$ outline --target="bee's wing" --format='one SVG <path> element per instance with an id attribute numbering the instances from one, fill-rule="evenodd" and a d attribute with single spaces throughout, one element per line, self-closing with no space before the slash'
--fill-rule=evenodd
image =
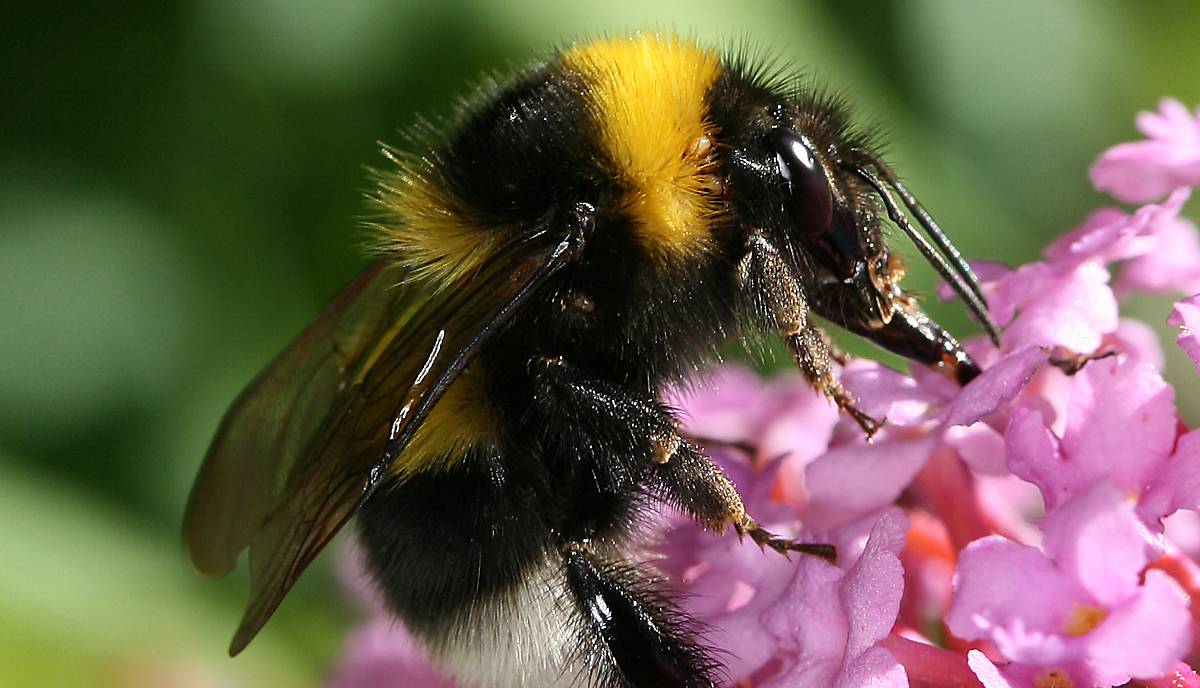
<path id="1" fill-rule="evenodd" d="M 422 296 L 417 290 L 400 286 L 400 271 L 380 259 L 336 296 L 321 314 L 246 387 L 224 417 L 193 488 L 185 518 L 184 535 L 189 556 L 197 570 L 208 575 L 222 575 L 235 568 L 237 557 L 270 512 L 299 456 L 326 421 L 354 367 L 381 338 L 391 322 L 409 317 Z"/>
<path id="2" fill-rule="evenodd" d="M 570 239 L 551 249 L 532 250 L 528 242 L 497 252 L 478 273 L 451 288 L 431 293 L 397 285 L 400 269 L 379 262 L 341 293 L 311 326 L 259 375 L 226 415 L 197 479 L 185 519 L 185 540 L 194 565 L 203 573 L 220 574 L 232 569 L 242 548 L 250 547 L 251 600 L 231 646 L 231 655 L 244 648 L 275 610 L 303 570 L 371 494 L 431 408 L 492 333 L 507 322 L 545 280 L 569 260 L 575 247 Z"/>

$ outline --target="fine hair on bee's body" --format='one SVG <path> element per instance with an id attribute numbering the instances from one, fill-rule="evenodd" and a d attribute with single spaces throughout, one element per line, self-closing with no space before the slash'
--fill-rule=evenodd
<path id="1" fill-rule="evenodd" d="M 193 492 L 185 529 L 191 558 L 204 573 L 225 573 L 243 547 L 251 547 L 252 601 L 231 651 L 240 651 L 265 623 L 305 565 L 355 512 L 367 568 L 386 602 L 448 672 L 470 686 L 714 686 L 720 681 L 720 658 L 703 644 L 703 630 L 671 601 L 671 589 L 628 554 L 641 543 L 640 515 L 651 501 L 669 502 L 715 533 L 732 530 L 772 549 L 832 557 L 831 547 L 777 539 L 747 515 L 735 488 L 656 397 L 663 384 L 685 380 L 713 362 L 725 341 L 766 332 L 780 335 L 809 381 L 872 433 L 878 422 L 858 410 L 833 373 L 835 354 L 810 312 L 965 383 L 979 370 L 954 339 L 926 317 L 898 284 L 903 269 L 883 241 L 880 225 L 885 214 L 916 242 L 990 330 L 977 282 L 935 223 L 853 129 L 837 104 L 787 87 L 750 64 L 674 36 L 640 35 L 587 42 L 564 50 L 467 106 L 450 132 L 410 153 L 388 152 L 397 166 L 378 175 L 375 227 L 383 256 L 244 392 L 224 421 Z"/>

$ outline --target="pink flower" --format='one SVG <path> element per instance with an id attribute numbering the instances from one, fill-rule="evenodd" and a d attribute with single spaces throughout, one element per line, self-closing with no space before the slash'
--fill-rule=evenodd
<path id="1" fill-rule="evenodd" d="M 1175 189 L 1162 204 L 1143 206 L 1130 215 L 1116 208 L 1104 208 L 1094 212 L 1078 227 L 1057 239 L 1045 251 L 1046 259 L 1061 271 L 1069 270 L 1086 261 L 1095 261 L 1106 264 L 1125 260 L 1115 286 L 1116 293 L 1124 295 L 1135 292 L 1190 292 L 1200 289 L 1200 240 L 1192 223 L 1178 215 L 1192 191 L 1185 187 Z"/>
<path id="2" fill-rule="evenodd" d="M 1005 434 L 1008 466 L 1014 474 L 1037 485 L 1043 494 L 1047 509 L 1053 511 L 1060 503 L 1089 488 L 1097 478 L 1108 477 L 1116 487 L 1128 494 L 1140 497 L 1164 479 L 1176 440 L 1176 423 L 1172 389 L 1151 366 L 1133 361 L 1108 358 L 1090 362 L 1070 380 L 1062 430 L 1056 433 L 1041 412 L 1025 407 L 1013 409 Z M 1150 524 L 1167 514 L 1149 512 L 1146 516 Z"/>
<path id="3" fill-rule="evenodd" d="M 809 555 L 787 559 L 731 537 L 715 538 L 685 523 L 666 537 L 668 558 L 659 563 L 666 573 L 685 584 L 689 594 L 683 601 L 685 610 L 707 626 L 706 641 L 722 650 L 726 672 L 734 682 L 743 681 L 753 685 L 824 688 L 828 686 L 862 686 L 872 676 L 879 686 L 908 686 L 902 666 L 876 643 L 887 636 L 896 620 L 903 588 L 903 571 L 897 556 L 905 541 L 906 520 L 894 509 L 868 521 L 848 524 L 824 539 L 840 546 L 838 566 Z"/>
<path id="4" fill-rule="evenodd" d="M 994 535 L 974 542 L 961 553 L 955 578 L 955 597 L 946 619 L 953 634 L 968 640 L 989 640 L 1010 664 L 999 672 L 1016 685 L 1027 685 L 1041 677 L 1042 685 L 1115 686 L 1134 678 L 1155 678 L 1174 668 L 1191 646 L 1190 617 L 1187 597 L 1177 583 L 1162 571 L 1144 571 L 1148 561 L 1142 527 L 1131 506 L 1111 484 L 1102 480 L 1053 511 L 1043 523 L 1044 538 L 1041 551 Z M 1072 682 L 1054 684 L 1045 679 L 1055 671 Z M 987 685 L 1001 685 L 992 674 Z"/>
<path id="5" fill-rule="evenodd" d="M 757 686 L 861 686 L 870 676 L 882 686 L 907 686 L 903 668 L 879 643 L 895 624 L 903 588 L 903 572 L 897 556 L 905 541 L 906 521 L 897 509 L 850 515 L 825 534 L 799 528 L 795 504 L 806 501 L 802 472 L 789 470 L 796 456 L 802 464 L 825 452 L 837 415 L 833 405 L 819 395 L 814 401 L 806 383 L 794 376 L 746 385 L 746 373 L 736 367 L 713 376 L 714 391 L 688 395 L 671 392 L 664 395 L 682 410 L 688 432 L 758 445 L 773 438 L 790 437 L 752 455 L 717 444 L 708 451 L 735 483 L 748 511 L 770 529 L 806 540 L 831 542 L 838 547 L 838 566 L 808 555 L 786 559 L 735 537 L 713 537 L 680 515 L 672 518 L 673 526 L 659 539 L 657 567 L 686 590 L 684 609 L 707 627 L 706 641 L 722 649 L 727 676 Z M 778 428 L 789 428 L 792 433 L 777 433 Z M 892 383 L 903 379 L 885 375 Z"/>
<path id="6" fill-rule="evenodd" d="M 1200 688 L 1200 676 L 1186 664 L 1182 662 L 1159 678 L 1152 679 L 1146 682 L 1148 688 Z"/>
<path id="7" fill-rule="evenodd" d="M 1004 349 L 1009 352 L 1029 345 L 1058 346 L 1083 354 L 1095 351 L 1119 327 L 1117 304 L 1107 265 L 1125 260 L 1115 290 L 1124 295 L 1133 292 L 1193 291 L 1200 288 L 1200 243 L 1194 225 L 1177 215 L 1190 195 L 1190 188 L 1175 189 L 1161 205 L 1147 205 L 1130 214 L 1115 208 L 1103 208 L 1089 215 L 1082 224 L 1054 241 L 1044 252 L 1046 259 L 1011 270 L 993 263 L 976 263 L 995 319 L 1003 328 Z"/>
<path id="8" fill-rule="evenodd" d="M 454 682 L 442 676 L 428 661 L 425 649 L 395 621 L 382 617 L 377 617 L 358 628 L 347 637 L 343 653 L 327 684 L 331 688 L 456 688 Z"/>
<path id="9" fill-rule="evenodd" d="M 1156 530 L 1161 531 L 1157 521 L 1182 509 L 1200 511 L 1200 428 L 1189 432 L 1179 437 L 1174 451 L 1159 472 L 1156 479 L 1142 495 L 1138 505 L 1138 514 Z"/>
<path id="10" fill-rule="evenodd" d="M 972 426 L 1011 401 L 1046 359 L 1046 354 L 1034 346 L 1001 359 L 949 400 L 907 378 L 879 366 L 867 369 L 874 372 L 869 385 L 864 385 L 865 375 L 856 380 L 847 376 L 847 386 L 863 401 L 863 409 L 880 417 L 899 418 L 891 427 L 886 426 L 872 443 L 849 443 L 835 447 L 809 465 L 806 473 L 807 499 L 801 512 L 806 523 L 814 527 L 825 528 L 877 511 L 892 503 L 919 472 L 942 442 L 944 433 L 954 426 Z"/>
<path id="11" fill-rule="evenodd" d="M 1179 327 L 1180 333 L 1177 338 L 1177 342 L 1180 346 L 1196 364 L 1197 370 L 1200 370 L 1200 294 L 1195 294 L 1176 303 L 1167 321 L 1171 325 Z"/>
<path id="12" fill-rule="evenodd" d="M 889 651 L 878 645 L 889 633 L 896 619 L 903 590 L 903 572 L 898 555 L 903 546 L 906 526 L 886 512 L 875 524 L 860 556 L 847 570 L 809 556 L 797 562 L 794 576 L 776 602 L 761 618 L 762 626 L 776 640 L 778 654 L 789 667 L 782 673 L 761 685 L 772 688 L 855 688 L 863 686 L 905 687 L 909 685 L 904 669 Z"/>
<path id="13" fill-rule="evenodd" d="M 1091 352 L 1097 349 L 1105 335 L 1114 331 L 1118 324 L 1118 309 L 1116 299 L 1108 283 L 1110 274 L 1099 262 L 1089 260 L 1065 269 L 1051 262 L 1031 263 L 1007 274 L 998 281 L 990 298 L 992 312 L 1003 329 L 1002 338 L 1004 348 L 1010 351 L 1033 345 L 1051 347 L 1060 346 L 1076 352 Z"/>
<path id="14" fill-rule="evenodd" d="M 1137 119 L 1138 128 L 1150 140 L 1118 144 L 1102 154 L 1090 170 L 1091 179 L 1098 190 L 1109 193 L 1119 200 L 1129 203 L 1143 203 L 1163 196 L 1176 187 L 1200 185 L 1200 112 L 1192 113 L 1178 100 L 1165 99 L 1160 102 L 1158 112 L 1141 112 Z"/>
<path id="15" fill-rule="evenodd" d="M 679 410 L 686 431 L 694 436 L 727 442 L 751 444 L 758 449 L 758 458 L 769 459 L 784 454 L 795 454 L 808 460 L 824 451 L 838 417 L 837 411 L 825 397 L 800 380 L 797 372 L 766 380 L 741 365 L 725 365 L 715 370 L 702 385 L 702 393 L 692 393 L 676 388 L 668 388 L 663 395 L 663 401 Z"/>
<path id="16" fill-rule="evenodd" d="M 1113 287 L 1120 296 L 1136 292 L 1161 293 L 1179 292 L 1190 293 L 1200 291 L 1200 241 L 1195 224 L 1182 217 L 1165 218 L 1147 243 L 1151 244 L 1144 253 L 1132 258 L 1124 264 Z"/>
<path id="17" fill-rule="evenodd" d="M 1153 329 L 1141 321 L 1123 318 L 1118 325 L 1118 329 L 1109 336 L 1101 346 L 1101 351 L 1116 351 L 1124 354 L 1129 358 L 1150 366 L 1159 371 L 1164 369 L 1164 354 L 1157 335 Z"/>
<path id="18" fill-rule="evenodd" d="M 1093 212 L 1076 228 L 1056 239 L 1044 251 L 1047 260 L 1061 271 L 1068 270 L 1088 261 L 1096 261 L 1104 264 L 1141 257 L 1151 257 L 1162 260 L 1170 257 L 1161 255 L 1165 247 L 1160 240 L 1160 235 L 1174 231 L 1180 210 L 1190 197 L 1191 189 L 1180 188 L 1173 191 L 1163 203 L 1146 205 L 1129 214 L 1117 208 L 1103 208 Z"/>

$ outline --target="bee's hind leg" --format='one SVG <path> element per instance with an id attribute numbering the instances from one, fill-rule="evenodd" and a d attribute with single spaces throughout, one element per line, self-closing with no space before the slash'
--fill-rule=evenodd
<path id="1" fill-rule="evenodd" d="M 697 623 L 671 604 L 634 565 L 608 561 L 595 553 L 584 543 L 570 543 L 562 549 L 568 591 L 582 620 L 578 649 L 578 661 L 587 666 L 594 685 L 609 688 L 714 688 L 719 685 L 719 664 L 693 635 Z"/>

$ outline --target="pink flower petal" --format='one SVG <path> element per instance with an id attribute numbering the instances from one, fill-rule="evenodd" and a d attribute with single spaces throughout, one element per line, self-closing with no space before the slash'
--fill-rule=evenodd
<path id="1" fill-rule="evenodd" d="M 1138 504 L 1138 514 L 1151 525 L 1183 508 L 1200 512 L 1200 430 L 1193 430 L 1179 437 L 1174 451 Z"/>
<path id="2" fill-rule="evenodd" d="M 905 543 L 906 525 L 885 512 L 878 520 L 871 532 L 864 551 L 839 584 L 839 597 L 849 623 L 849 630 L 846 642 L 846 653 L 852 656 L 860 654 L 888 635 L 896 620 L 904 585 L 903 569 L 898 556 Z"/>
<path id="3" fill-rule="evenodd" d="M 903 670 L 893 656 L 875 645 L 886 636 L 895 622 L 903 590 L 903 573 L 898 554 L 904 543 L 906 526 L 889 513 L 883 513 L 875 523 L 862 554 L 847 572 L 814 557 L 798 559 L 792 584 L 761 617 L 762 624 L 777 640 L 780 656 L 795 658 L 785 672 L 765 685 L 776 686 L 907 686 Z"/>
<path id="4" fill-rule="evenodd" d="M 842 667 L 849 625 L 837 593 L 837 586 L 843 575 L 842 571 L 835 566 L 814 557 L 805 557 L 798 560 L 793 584 L 761 618 L 761 624 L 775 640 L 775 645 L 780 648 L 787 648 L 792 656 L 803 657 L 803 661 L 796 660 L 793 674 L 797 685 L 830 685 Z"/>
<path id="5" fill-rule="evenodd" d="M 1143 258 L 1156 259 L 1156 255 L 1164 250 L 1163 239 L 1175 233 L 1179 221 L 1178 214 L 1190 196 L 1190 188 L 1181 188 L 1173 191 L 1163 203 L 1143 206 L 1130 215 L 1116 208 L 1106 208 L 1095 211 L 1077 228 L 1057 239 L 1045 251 L 1048 261 L 1058 272 L 1066 272 L 1089 260 L 1107 264 L 1119 260 Z M 1179 258 L 1186 260 L 1186 255 Z"/>
<path id="6" fill-rule="evenodd" d="M 698 384 L 696 390 L 674 387 L 664 390 L 662 396 L 665 403 L 678 409 L 686 430 L 693 434 L 724 441 L 742 441 L 750 439 L 757 431 L 762 423 L 775 411 L 776 396 L 766 389 L 762 378 L 743 366 L 727 365 L 714 370 L 712 376 Z"/>
<path id="7" fill-rule="evenodd" d="M 1136 117 L 1137 128 L 1147 137 L 1174 141 L 1179 143 L 1180 147 L 1189 149 L 1200 145 L 1200 137 L 1197 133 L 1192 114 L 1179 100 L 1172 98 L 1163 98 L 1159 104 L 1159 111 L 1140 111 Z"/>
<path id="8" fill-rule="evenodd" d="M 1011 663 L 998 667 L 979 650 L 970 650 L 967 656 L 968 664 L 984 688 L 1056 688 L 1063 685 L 1082 687 L 1091 685 L 1081 678 L 1086 672 L 1077 671 L 1076 667 L 1056 666 L 1052 669 L 1047 667 L 1015 664 Z M 1062 679 L 1066 679 L 1067 683 L 1061 683 Z M 1054 678 L 1049 677 L 1054 671 Z"/>
<path id="9" fill-rule="evenodd" d="M 1091 362 L 1071 379 L 1061 440 L 1053 435 L 1036 412 L 1023 408 L 1013 409 L 1005 435 L 1008 466 L 1013 473 L 1038 485 L 1042 490 L 1048 508 L 1052 510 L 1061 500 L 1090 485 L 1098 478 L 1108 476 L 1121 491 L 1137 495 L 1153 483 L 1169 457 L 1175 440 L 1175 413 L 1172 389 L 1151 366 L 1131 360 L 1107 358 Z"/>
<path id="10" fill-rule="evenodd" d="M 970 543 L 960 555 L 954 583 L 954 597 L 946 619 L 950 631 L 964 640 L 989 639 L 997 640 L 997 630 L 1011 629 L 1010 637 L 1020 631 L 1058 634 L 1074 602 L 1080 599 L 1080 590 L 1060 574 L 1052 562 L 1037 549 L 1017 544 L 998 536 L 990 536 Z M 1015 647 L 1004 653 L 1011 659 L 1019 659 L 1024 650 Z M 1048 646 L 1036 650 L 1062 652 Z"/>
<path id="11" fill-rule="evenodd" d="M 1007 464 L 1013 474 L 1038 486 L 1041 491 L 1046 508 L 1050 510 L 1085 483 L 1067 464 L 1062 455 L 1058 439 L 1045 424 L 1039 412 L 1020 407 L 1012 410 L 1004 437 L 1007 450 Z"/>
<path id="12" fill-rule="evenodd" d="M 880 647 L 872 647 L 862 654 L 847 662 L 832 688 L 908 688 L 909 684 L 904 668 L 889 651 Z M 780 684 L 792 688 L 797 684 Z"/>
<path id="13" fill-rule="evenodd" d="M 1106 338 L 1101 350 L 1112 349 L 1125 354 L 1130 358 L 1149 365 L 1159 371 L 1164 370 L 1164 354 L 1157 335 L 1153 328 L 1138 320 L 1123 318 L 1119 321 L 1118 328 Z"/>
<path id="14" fill-rule="evenodd" d="M 990 426 L 982 422 L 978 422 L 966 427 L 953 427 L 947 430 L 944 441 L 955 450 L 958 455 L 975 473 L 996 476 L 1008 475 L 1008 470 L 1005 461 L 1005 446 L 1003 436 Z"/>
<path id="15" fill-rule="evenodd" d="M 1174 292 L 1191 293 L 1200 291 L 1200 240 L 1197 236 L 1196 226 L 1189 220 L 1177 217 L 1164 222 L 1152 238 L 1153 243 L 1143 255 L 1132 258 L 1122 267 L 1114 286 L 1116 293 L 1122 296 L 1135 292 L 1164 293 Z"/>
<path id="16" fill-rule="evenodd" d="M 1086 217 L 1080 225 L 1055 239 L 1043 252 L 1050 263 L 1062 269 L 1070 269 L 1087 260 L 1099 260 L 1105 262 L 1129 257 L 1130 245 L 1136 234 L 1136 228 L 1130 215 L 1118 208 L 1106 207 L 1094 211 Z"/>
<path id="17" fill-rule="evenodd" d="M 1195 511 L 1180 510 L 1162 519 L 1164 537 L 1168 545 L 1168 549 L 1176 550 L 1184 556 L 1193 560 L 1200 559 L 1200 514 Z"/>
<path id="18" fill-rule="evenodd" d="M 1103 153 L 1089 171 L 1093 183 L 1098 190 L 1107 192 L 1123 202 L 1142 203 L 1161 197 L 1177 186 L 1196 186 L 1200 181 L 1200 116 L 1194 116 L 1178 101 L 1166 99 L 1160 103 L 1159 113 L 1139 113 L 1138 126 L 1151 140 L 1120 144 Z"/>
<path id="19" fill-rule="evenodd" d="M 1056 435 L 1061 436 L 1067 420 L 1067 410 L 1074 381 L 1073 376 L 1068 376 L 1059 368 L 1052 366 L 1044 366 L 1033 378 L 1015 402 L 1017 407 L 1035 410 L 1042 415 L 1046 424 L 1053 430 Z"/>
<path id="20" fill-rule="evenodd" d="M 1153 142 L 1119 144 L 1103 154 L 1092 168 L 1091 174 L 1097 190 L 1109 192 L 1113 197 L 1127 203 L 1144 203 L 1162 197 L 1175 187 L 1193 185 L 1200 174 L 1200 165 L 1195 161 L 1169 161 L 1174 156 L 1171 147 Z"/>
<path id="21" fill-rule="evenodd" d="M 872 444 L 849 444 L 835 447 L 808 465 L 804 478 L 808 501 L 800 506 L 805 523 L 820 530 L 862 515 L 875 512 L 894 501 L 922 467 L 938 444 L 940 432 L 928 432 L 913 436 L 913 431 L 894 425 L 885 429 Z M 960 424 L 972 424 L 1001 408 L 1014 398 L 1046 359 L 1046 354 L 1036 347 L 1030 347 L 1003 358 L 964 388 L 943 412 L 942 427 Z M 867 408 L 868 412 L 886 409 L 894 412 L 903 404 L 911 403 L 909 421 L 916 422 L 936 400 L 920 387 L 897 382 L 902 377 L 877 365 L 857 367 L 852 377 L 862 390 L 875 392 L 874 396 L 866 396 L 874 405 Z"/>
<path id="22" fill-rule="evenodd" d="M 1040 491 L 1036 486 L 1012 474 L 999 477 L 978 474 L 975 479 L 975 490 L 981 512 L 998 533 L 1021 544 L 1036 546 L 1041 543 L 1041 531 L 1032 525 L 1031 521 L 1045 512 L 1044 501 Z"/>
<path id="23" fill-rule="evenodd" d="M 967 385 L 953 402 L 944 410 L 944 424 L 949 425 L 970 425 L 981 420 L 1012 400 L 1030 380 L 1034 373 L 1048 360 L 1045 352 L 1036 347 L 1028 347 L 1006 356 L 983 372 L 980 376 Z"/>
<path id="24" fill-rule="evenodd" d="M 329 688 L 454 688 L 455 682 L 443 677 L 428 660 L 424 649 L 396 622 L 380 616 L 348 635 L 345 647 L 328 683 Z"/>
<path id="25" fill-rule="evenodd" d="M 834 429 L 839 420 L 839 412 L 837 406 L 797 376 L 770 381 L 772 385 L 782 388 L 778 397 L 778 406 L 759 428 L 755 437 L 749 438 L 758 445 L 758 459 L 766 460 L 787 454 L 792 461 L 805 465 L 827 449 Z"/>
<path id="26" fill-rule="evenodd" d="M 1200 688 L 1200 676 L 1193 669 L 1183 662 L 1179 662 L 1173 667 L 1161 676 L 1145 681 L 1147 688 Z"/>
<path id="27" fill-rule="evenodd" d="M 1044 678 L 1050 669 L 1062 671 L 1076 685 L 1118 685 L 1133 677 L 1154 678 L 1174 666 L 1191 647 L 1189 601 L 1176 582 L 1160 570 L 1142 574 L 1147 561 L 1146 539 L 1131 502 L 1104 480 L 1055 509 L 1044 521 L 1044 553 L 992 535 L 972 543 L 962 551 L 955 580 L 955 597 L 946 621 L 951 631 L 964 639 L 989 639 L 1001 655 L 1013 662 L 998 673 L 1004 680 L 1021 686 L 1032 677 Z M 991 684 L 1002 685 L 990 664 L 977 657 L 970 665 Z"/>
<path id="28" fill-rule="evenodd" d="M 827 529 L 858 516 L 877 511 L 893 502 L 925 463 L 938 443 L 938 437 L 931 433 L 908 438 L 890 438 L 881 433 L 873 444 L 850 445 L 833 449 L 809 465 L 805 476 L 808 489 L 808 501 L 802 512 L 803 522 L 816 529 Z"/>
<path id="29" fill-rule="evenodd" d="M 921 385 L 914 379 L 876 362 L 858 359 L 850 362 L 843 372 L 841 380 L 846 389 L 856 398 L 858 408 L 875 418 L 886 418 L 890 425 L 908 425 L 919 424 L 927 420 L 929 409 L 945 401 L 945 397 L 933 393 L 928 386 Z"/>
<path id="30" fill-rule="evenodd" d="M 886 550 L 899 552 L 905 545 L 908 531 L 910 527 L 909 518 L 903 510 L 895 506 L 890 506 L 878 512 L 871 513 L 840 524 L 831 530 L 822 538 L 837 548 L 837 565 L 844 570 L 848 571 L 854 567 L 860 558 L 867 550 L 868 542 L 876 549 L 883 546 L 884 536 L 875 532 L 877 525 L 885 521 L 896 524 L 895 530 L 889 531 L 890 539 L 886 541 Z"/>
<path id="31" fill-rule="evenodd" d="M 950 402 L 960 394 L 962 386 L 937 368 L 910 362 L 908 366 L 908 375 L 923 391 L 937 405 L 944 405 Z M 976 357 L 975 362 L 985 371 L 995 362 L 991 357 Z M 968 348 L 972 344 L 968 342 L 963 347 Z M 972 352 L 973 357 L 978 352 Z M 991 347 L 990 341 L 986 346 Z M 992 352 L 998 351 L 992 348 Z"/>
<path id="32" fill-rule="evenodd" d="M 692 389 L 668 388 L 662 391 L 663 402 L 677 409 L 686 431 L 699 438 L 728 442 L 744 442 L 757 447 L 757 460 L 766 461 L 788 455 L 792 475 L 802 474 L 803 466 L 825 451 L 839 418 L 837 407 L 794 372 L 765 379 L 742 366 L 726 365 L 715 370 L 709 378 Z M 792 499 L 803 501 L 803 485 L 796 485 Z"/>
<path id="33" fill-rule="evenodd" d="M 1135 598 L 1111 611 L 1103 623 L 1088 636 L 1088 662 L 1097 669 L 1098 682 L 1107 685 L 1120 685 L 1132 678 L 1150 679 L 1170 671 L 1191 649 L 1191 620 L 1188 597 L 1176 582 L 1162 571 L 1152 570 L 1145 573 L 1145 582 Z"/>
<path id="34" fill-rule="evenodd" d="M 671 553 L 670 557 L 655 562 L 658 568 L 687 592 L 680 603 L 691 616 L 707 626 L 706 642 L 723 650 L 722 661 L 729 675 L 733 678 L 750 675 L 769 662 L 778 651 L 777 640 L 761 623 L 760 617 L 775 606 L 797 575 L 797 564 L 809 561 L 826 564 L 812 556 L 786 559 L 771 551 L 763 551 L 749 539 L 742 541 L 732 535 L 714 536 L 688 521 L 668 532 L 656 549 Z"/>
<path id="35" fill-rule="evenodd" d="M 1200 370 L 1200 294 L 1195 294 L 1176 303 L 1167 323 L 1179 327 L 1181 331 L 1177 339 L 1178 344 L 1196 364 L 1197 370 Z"/>
<path id="36" fill-rule="evenodd" d="M 1018 688 L 1005 679 L 998 668 L 980 651 L 973 649 L 968 651 L 967 656 L 968 665 L 985 688 Z"/>
<path id="37" fill-rule="evenodd" d="M 1140 573 L 1147 563 L 1146 542 L 1143 529 L 1133 510 L 1133 504 L 1106 480 L 1100 480 L 1088 489 L 1051 512 L 1043 522 L 1043 551 L 1068 575 L 1090 594 L 1092 603 L 1108 607 L 1126 600 L 1138 586 Z"/>
<path id="38" fill-rule="evenodd" d="M 1073 351 L 1088 353 L 1098 348 L 1104 335 L 1116 329 L 1118 318 L 1116 299 L 1107 283 L 1109 278 L 1108 272 L 1099 262 L 1088 261 L 1066 272 L 1060 272 L 1044 262 L 1027 265 L 1003 279 L 997 287 L 995 312 L 1015 312 L 1011 320 L 1000 320 L 1006 324 L 1002 337 L 1007 350 L 1017 350 L 1032 345 L 1052 347 L 1062 346 Z"/>
<path id="39" fill-rule="evenodd" d="M 991 285 L 991 292 L 988 296 L 989 309 L 999 325 L 1006 326 L 1012 323 L 1019 311 L 1029 303 L 1034 302 L 1045 289 L 1047 284 L 1058 278 L 1058 272 L 1047 262 L 1036 262 L 1021 266 L 1004 274 Z"/>
<path id="40" fill-rule="evenodd" d="M 1137 492 L 1147 485 L 1169 455 L 1174 445 L 1176 423 L 1173 390 L 1151 366 L 1115 358 L 1108 358 L 1090 363 L 1074 377 L 1062 442 L 1063 451 L 1072 463 L 1072 469 L 1093 476 L 1108 475 L 1120 489 Z"/>

